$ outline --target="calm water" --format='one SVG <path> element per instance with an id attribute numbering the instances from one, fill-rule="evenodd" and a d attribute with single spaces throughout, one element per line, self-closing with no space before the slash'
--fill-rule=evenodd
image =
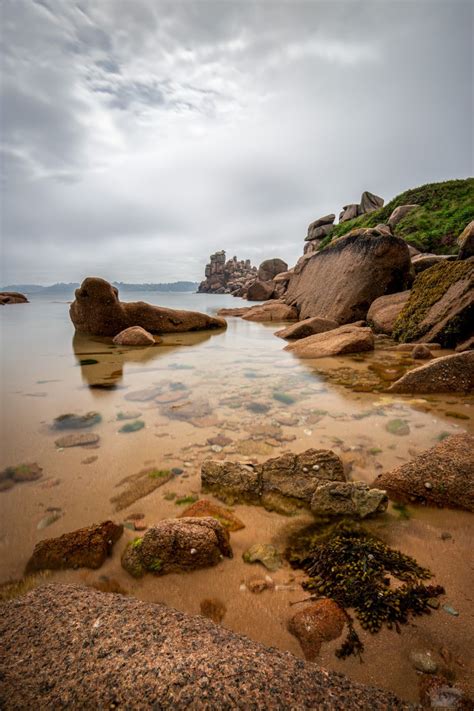
<path id="1" fill-rule="evenodd" d="M 374 360 L 398 358 L 393 354 L 368 355 L 359 362 L 346 358 L 302 363 L 282 349 L 286 343 L 272 334 L 282 325 L 253 323 L 229 318 L 226 332 L 170 335 L 159 347 L 134 349 L 113 346 L 110 340 L 76 335 L 68 315 L 69 295 L 49 297 L 32 297 L 31 304 L 7 306 L 0 310 L 2 346 L 2 394 L 1 467 L 36 461 L 43 469 L 43 478 L 0 493 L 0 582 L 20 577 L 36 541 L 109 518 L 122 522 L 130 512 L 142 512 L 148 525 L 181 512 L 172 496 L 200 495 L 200 464 L 206 457 L 259 461 L 286 451 L 300 452 L 310 447 L 334 449 L 343 459 L 350 477 L 370 481 L 382 470 L 395 466 L 436 443 L 442 433 L 472 429 L 472 398 L 404 398 L 375 393 L 355 393 L 325 379 L 327 368 L 365 369 Z M 363 666 L 356 660 L 338 661 L 333 653 L 340 640 L 323 647 L 320 663 L 360 680 L 390 688 L 406 698 L 416 698 L 417 677 L 407 658 L 410 649 L 450 648 L 464 660 L 458 677 L 467 680 L 472 669 L 469 659 L 469 623 L 473 621 L 470 596 L 472 516 L 464 513 L 418 508 L 407 521 L 391 510 L 378 523 L 386 540 L 431 568 L 447 590 L 448 600 L 461 614 L 457 619 L 441 611 L 403 630 L 401 635 L 384 631 L 369 641 Z M 112 557 L 99 571 L 71 571 L 52 574 L 49 579 L 87 583 L 110 582 L 143 599 L 161 601 L 197 615 L 202 598 L 217 597 L 228 607 L 222 624 L 258 640 L 302 655 L 297 642 L 286 630 L 286 622 L 295 608 L 288 604 L 306 597 L 297 583 L 302 576 L 286 566 L 271 576 L 279 588 L 255 596 L 245 590 L 244 582 L 265 572 L 243 563 L 241 555 L 252 542 L 271 542 L 283 549 L 287 534 L 308 521 L 307 513 L 290 519 L 254 507 L 236 506 L 236 512 L 247 527 L 231 536 L 235 557 L 210 570 L 134 581 L 120 568 L 120 553 L 134 533 L 127 529 Z M 55 417 L 68 412 L 81 413 L 98 411 L 103 420 L 92 429 L 101 437 L 96 447 L 59 449 L 54 444 L 59 434 L 50 427 Z M 183 474 L 118 513 L 111 499 L 124 491 L 123 479 L 149 466 L 183 468 Z M 142 300 L 161 305 L 215 313 L 220 307 L 249 305 L 227 295 L 123 293 L 123 301 Z M 121 433 L 117 413 L 132 411 L 146 426 L 138 432 Z M 404 436 L 390 434 L 386 425 L 392 419 L 403 419 L 408 427 Z M 222 433 L 232 442 L 220 450 L 207 441 Z M 136 392 L 153 389 L 155 397 L 146 400 Z M 444 413 L 454 411 L 470 419 L 458 419 Z M 449 531 L 453 538 L 441 541 L 441 532 Z"/>

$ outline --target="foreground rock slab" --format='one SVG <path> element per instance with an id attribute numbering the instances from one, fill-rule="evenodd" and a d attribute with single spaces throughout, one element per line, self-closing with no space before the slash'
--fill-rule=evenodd
<path id="1" fill-rule="evenodd" d="M 423 393 L 470 392 L 474 391 L 474 350 L 467 351 L 437 358 L 419 367 L 409 371 L 389 387 L 388 392 L 407 394 Z"/>
<path id="2" fill-rule="evenodd" d="M 200 617 L 193 617 L 159 604 L 148 603 L 115 594 L 106 594 L 76 586 L 47 585 L 4 606 L 0 629 L 2 687 L 0 705 L 7 711 L 22 708 L 51 708 L 196 709 L 200 710 L 257 708 L 263 711 L 273 711 L 317 709 L 322 711 L 371 709 L 375 711 L 407 711 L 412 707 L 388 692 L 352 682 L 343 675 L 325 671 L 288 653 L 268 648 Z"/>
<path id="3" fill-rule="evenodd" d="M 373 350 L 375 342 L 373 333 L 370 328 L 349 324 L 326 332 L 313 335 L 286 346 L 284 350 L 294 352 L 299 358 L 319 358 L 352 353 L 364 352 Z"/>
<path id="4" fill-rule="evenodd" d="M 229 541 L 229 534 L 226 528 L 213 517 L 187 517 L 179 519 L 165 519 L 149 529 L 143 537 L 136 539 L 128 545 L 122 556 L 122 567 L 134 577 L 140 577 L 147 572 L 162 575 L 172 572 L 183 572 L 216 565 L 225 557 L 233 557 Z"/>
<path id="5" fill-rule="evenodd" d="M 99 336 L 115 336 L 124 330 L 134 326 L 140 326 L 151 333 L 171 333 L 222 328 L 226 327 L 226 320 L 197 312 L 169 309 L 148 304 L 144 302 L 136 302 L 124 303 L 119 300 L 117 288 L 101 278 L 89 277 L 84 280 L 81 285 L 75 292 L 75 299 L 70 306 L 70 317 L 77 331 Z"/>
<path id="6" fill-rule="evenodd" d="M 84 567 L 95 569 L 100 567 L 111 553 L 113 546 L 123 534 L 123 526 L 108 520 L 100 524 L 91 526 L 66 533 L 61 536 L 41 541 L 35 546 L 33 553 L 26 566 L 26 574 L 42 570 L 73 569 Z"/>
<path id="7" fill-rule="evenodd" d="M 372 486 L 385 489 L 391 497 L 409 500 L 414 498 L 432 504 L 474 511 L 474 436 L 464 433 L 457 435 L 449 436 L 434 447 L 417 456 L 413 460 L 379 476 L 375 480 Z"/>

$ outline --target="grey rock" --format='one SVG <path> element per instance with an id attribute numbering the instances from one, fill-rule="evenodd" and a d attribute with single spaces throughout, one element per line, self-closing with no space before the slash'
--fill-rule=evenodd
<path id="1" fill-rule="evenodd" d="M 368 191 L 364 191 L 362 194 L 360 204 L 360 214 L 366 214 L 374 211 L 384 206 L 384 199 Z"/>
<path id="2" fill-rule="evenodd" d="M 407 204 L 405 205 L 401 205 L 395 208 L 389 217 L 388 224 L 392 229 L 402 220 L 414 209 L 418 208 L 420 206 L 416 204 Z"/>

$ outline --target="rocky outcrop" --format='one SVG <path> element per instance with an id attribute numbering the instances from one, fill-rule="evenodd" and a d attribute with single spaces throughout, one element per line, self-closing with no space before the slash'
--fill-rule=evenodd
<path id="1" fill-rule="evenodd" d="M 466 259 L 474 256 L 474 219 L 466 227 L 460 235 L 457 240 L 459 248 L 458 259 Z"/>
<path id="2" fill-rule="evenodd" d="M 448 349 L 472 336 L 472 324 L 474 320 L 474 257 L 467 260 L 451 262 L 445 261 L 437 264 L 418 275 L 411 290 L 409 299 L 400 314 L 394 326 L 393 335 L 396 339 L 405 342 L 420 341 L 437 342 Z"/>
<path id="3" fill-rule="evenodd" d="M 106 594 L 86 588 L 58 584 L 44 586 L 5 605 L 2 609 L 0 625 L 0 673 L 2 681 L 0 704 L 5 711 L 21 709 L 111 709 L 155 708 L 160 709 L 244 709 L 257 708 L 262 711 L 331 709 L 387 711 L 408 711 L 411 705 L 400 701 L 391 693 L 353 682 L 339 673 L 328 672 L 289 653 L 266 647 L 199 616 L 190 616 L 161 604 L 155 604 L 112 593 Z"/>
<path id="4" fill-rule="evenodd" d="M 280 330 L 274 333 L 278 337 L 290 340 L 295 340 L 332 330 L 338 327 L 338 323 L 332 320 L 319 317 L 313 317 L 304 320 Z"/>
<path id="5" fill-rule="evenodd" d="M 375 332 L 391 335 L 396 321 L 402 310 L 406 304 L 410 295 L 410 290 L 382 296 L 372 302 L 367 314 L 367 321 Z"/>
<path id="6" fill-rule="evenodd" d="M 242 464 L 238 462 L 224 462 L 208 460 L 203 463 L 201 470 L 201 479 L 203 490 L 211 493 L 229 503 L 239 501 L 263 506 L 268 509 L 286 513 L 299 507 L 309 508 L 314 492 L 320 483 L 330 481 L 345 481 L 343 465 L 339 457 L 330 450 L 320 450 L 310 449 L 298 455 L 290 453 L 267 460 L 264 464 L 252 465 Z"/>
<path id="7" fill-rule="evenodd" d="M 283 273 L 288 271 L 288 264 L 281 259 L 277 258 L 273 258 L 263 261 L 260 265 L 258 271 L 257 276 L 260 281 L 270 281 L 274 279 L 278 274 Z"/>
<path id="8" fill-rule="evenodd" d="M 419 367 L 409 371 L 396 381 L 388 388 L 388 392 L 408 394 L 463 392 L 468 393 L 474 391 L 474 351 L 470 350 L 460 353 L 439 357 Z"/>
<path id="9" fill-rule="evenodd" d="M 322 239 L 332 232 L 334 224 L 333 224 L 336 216 L 332 213 L 319 218 L 308 226 L 307 235 L 305 239 L 306 242 L 317 241 Z"/>
<path id="10" fill-rule="evenodd" d="M 226 327 L 225 320 L 197 312 L 169 309 L 148 304 L 144 302 L 136 302 L 124 303 L 119 300 L 117 288 L 101 278 L 89 277 L 84 280 L 81 285 L 75 292 L 75 298 L 70 307 L 70 317 L 77 331 L 99 336 L 115 336 L 122 331 L 132 326 L 140 326 L 151 333 L 171 333 L 222 328 Z"/>
<path id="11" fill-rule="evenodd" d="M 159 343 L 161 339 L 155 339 L 150 333 L 140 326 L 132 326 L 122 331 L 115 336 L 112 342 L 117 345 L 132 346 L 140 346 L 155 345 L 155 343 Z"/>
<path id="12" fill-rule="evenodd" d="M 8 292 L 2 291 L 4 292 L 0 292 L 0 305 L 16 304 L 23 303 L 29 303 L 29 302 L 26 296 L 18 292 Z"/>
<path id="13" fill-rule="evenodd" d="M 378 476 L 372 486 L 385 489 L 391 497 L 409 501 L 418 500 L 432 504 L 474 511 L 474 437 L 466 432 L 448 437 L 432 448 L 422 453 L 409 462 Z"/>
<path id="14" fill-rule="evenodd" d="M 383 207 L 384 199 L 368 191 L 364 191 L 361 196 L 360 204 L 349 204 L 344 206 L 339 216 L 339 222 L 344 222 L 355 218 L 361 215 L 369 213 Z"/>
<path id="15" fill-rule="evenodd" d="M 332 242 L 323 250 L 306 259 L 297 274 L 297 268 L 290 281 L 285 298 L 286 303 L 295 306 L 299 312 L 300 319 L 317 316 L 334 320 L 341 324 L 349 323 L 365 318 L 372 302 L 380 296 L 404 290 L 410 280 L 410 258 L 408 248 L 404 240 L 391 235 L 387 227 L 383 225 L 385 232 L 380 227 L 375 228 L 354 230 Z"/>
<path id="16" fill-rule="evenodd" d="M 397 207 L 393 210 L 388 220 L 388 224 L 392 230 L 402 220 L 413 210 L 420 206 L 416 204 L 405 204 Z"/>
<path id="17" fill-rule="evenodd" d="M 107 521 L 100 524 L 91 526 L 67 533 L 61 536 L 41 541 L 36 545 L 26 567 L 26 573 L 30 573 L 43 570 L 74 569 L 84 567 L 95 569 L 99 568 L 111 553 L 113 546 L 121 536 L 123 532 L 123 526 L 115 524 L 111 521 Z"/>
<path id="18" fill-rule="evenodd" d="M 328 482 L 317 487 L 311 501 L 311 510 L 316 516 L 364 518 L 385 512 L 388 505 L 388 498 L 384 490 L 373 488 L 362 482 Z"/>
<path id="19" fill-rule="evenodd" d="M 236 256 L 226 262 L 225 251 L 220 251 L 210 255 L 210 262 L 206 265 L 205 272 L 205 280 L 201 282 L 197 292 L 202 293 L 232 293 L 236 295 L 240 293 L 245 286 L 256 278 L 257 269 L 251 265 L 250 260 L 238 260 Z"/>
<path id="20" fill-rule="evenodd" d="M 228 530 L 213 517 L 186 517 L 181 519 L 165 519 L 149 529 L 142 538 L 136 539 L 129 544 L 122 555 L 122 566 L 132 577 L 140 577 L 147 572 L 162 575 L 173 572 L 184 572 L 217 565 L 225 557 L 232 557 Z"/>
<path id="21" fill-rule="evenodd" d="M 319 654 L 321 644 L 337 638 L 341 635 L 347 620 L 345 613 L 332 599 L 322 598 L 294 614 L 288 623 L 288 631 L 298 639 L 305 657 L 309 661 L 315 661 Z"/>
<path id="22" fill-rule="evenodd" d="M 318 358 L 369 351 L 373 350 L 375 342 L 373 333 L 370 328 L 349 324 L 321 333 L 301 339 L 285 347 L 285 350 L 290 351 L 300 358 Z"/>
<path id="23" fill-rule="evenodd" d="M 275 286 L 273 281 L 264 281 L 256 280 L 248 286 L 247 290 L 245 295 L 248 300 L 253 301 L 264 301 L 272 298 L 274 292 Z"/>

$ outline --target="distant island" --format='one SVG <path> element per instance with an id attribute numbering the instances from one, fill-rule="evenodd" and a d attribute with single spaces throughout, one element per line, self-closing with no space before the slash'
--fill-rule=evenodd
<path id="1" fill-rule="evenodd" d="M 117 287 L 120 291 L 146 291 L 169 292 L 196 292 L 198 287 L 198 283 L 189 281 L 180 281 L 169 283 L 126 283 L 113 281 L 113 285 Z M 56 283 L 49 286 L 45 286 L 34 284 L 11 284 L 0 288 L 0 291 L 20 292 L 27 295 L 40 294 L 51 294 L 71 292 L 80 286 L 79 283 Z"/>

